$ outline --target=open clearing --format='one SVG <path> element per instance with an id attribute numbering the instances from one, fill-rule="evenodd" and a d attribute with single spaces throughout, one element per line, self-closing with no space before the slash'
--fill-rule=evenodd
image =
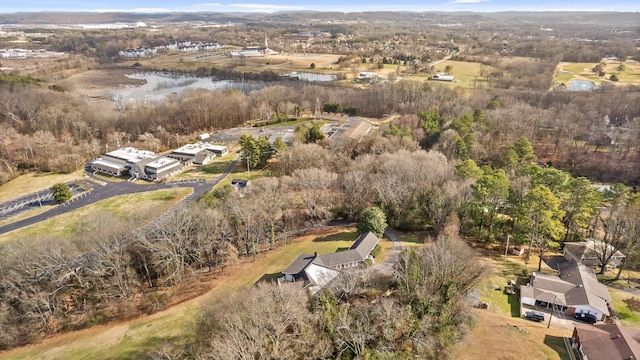
<path id="1" fill-rule="evenodd" d="M 141 223 L 147 222 L 167 211 L 179 200 L 193 192 L 192 188 L 172 188 L 172 189 L 152 191 L 133 194 L 122 195 L 103 200 L 76 210 L 72 211 L 15 231 L 0 235 L 0 244 L 20 239 L 28 239 L 46 234 L 55 234 L 61 236 L 69 235 L 73 232 L 75 227 L 83 221 L 89 220 L 97 213 L 104 211 L 120 217 L 133 218 Z"/>
<path id="2" fill-rule="evenodd" d="M 0 203 L 7 201 L 26 195 L 42 190 L 48 189 L 56 183 L 72 181 L 83 178 L 84 174 L 80 171 L 68 174 L 46 173 L 29 173 L 18 177 L 4 184 L 0 185 Z"/>
<path id="3" fill-rule="evenodd" d="M 488 83 L 486 76 L 497 69 L 477 62 L 456 61 L 452 60 L 447 60 L 435 65 L 435 73 L 444 73 L 444 69 L 448 66 L 451 66 L 451 70 L 450 75 L 454 75 L 455 79 L 453 82 L 441 81 L 431 81 L 428 83 L 432 84 L 437 83 L 451 88 L 460 87 L 472 89 L 486 87 Z M 421 73 L 416 75 L 412 75 L 409 79 L 416 80 L 426 80 L 434 74 Z M 481 68 L 485 76 L 480 76 Z"/>
<path id="4" fill-rule="evenodd" d="M 130 60 L 122 63 L 126 66 L 131 66 L 137 62 L 145 68 L 182 70 L 187 71 L 194 71 L 200 67 L 214 67 L 220 69 L 232 69 L 239 72 L 252 72 L 273 71 L 279 74 L 283 74 L 293 71 L 303 71 L 338 74 L 342 72 L 335 63 L 337 62 L 340 55 L 327 54 L 281 54 L 262 57 L 240 58 L 233 58 L 227 55 L 220 54 L 211 56 L 205 54 L 198 56 L 175 53 L 169 53 L 150 58 Z M 316 65 L 314 69 L 310 69 L 312 63 Z"/>

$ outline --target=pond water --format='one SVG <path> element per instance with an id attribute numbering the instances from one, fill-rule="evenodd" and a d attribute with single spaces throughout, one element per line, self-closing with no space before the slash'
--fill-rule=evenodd
<path id="1" fill-rule="evenodd" d="M 311 72 L 293 72 L 283 75 L 291 78 L 299 78 L 297 79 L 313 82 L 324 82 L 333 81 L 337 80 L 337 76 L 333 74 L 309 73 Z"/>
<path id="2" fill-rule="evenodd" d="M 164 100 L 169 94 L 179 94 L 188 89 L 203 89 L 212 90 L 230 88 L 236 89 L 253 88 L 258 88 L 262 86 L 255 83 L 250 84 L 229 80 L 219 80 L 209 77 L 200 78 L 190 74 L 176 74 L 170 73 L 149 72 L 125 75 L 131 79 L 145 80 L 145 84 L 137 86 L 133 85 L 126 86 L 125 88 L 116 92 L 112 97 L 114 103 L 125 103 L 131 101 L 160 102 Z"/>
<path id="3" fill-rule="evenodd" d="M 584 91 L 595 90 L 599 88 L 600 87 L 596 86 L 594 82 L 588 80 L 572 79 L 567 85 L 566 91 Z"/>

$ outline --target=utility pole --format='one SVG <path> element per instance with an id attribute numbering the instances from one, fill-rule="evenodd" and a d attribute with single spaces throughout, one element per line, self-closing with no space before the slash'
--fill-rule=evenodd
<path id="1" fill-rule="evenodd" d="M 505 251 L 505 259 L 507 256 L 509 246 L 510 234 L 508 234 L 507 237 L 507 239 Z"/>
<path id="2" fill-rule="evenodd" d="M 246 156 L 247 162 L 247 170 L 248 176 L 247 174 L 248 179 L 246 180 L 250 180 L 250 166 L 249 157 L 248 155 Z"/>
<path id="3" fill-rule="evenodd" d="M 547 327 L 548 328 L 550 327 L 551 319 L 552 319 L 555 308 L 555 304 L 557 299 L 557 296 L 554 296 L 554 302 L 552 306 L 552 312 L 551 310 L 549 321 Z"/>

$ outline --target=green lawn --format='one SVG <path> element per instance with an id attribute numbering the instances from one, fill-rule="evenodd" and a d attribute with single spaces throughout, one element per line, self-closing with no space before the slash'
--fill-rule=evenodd
<path id="1" fill-rule="evenodd" d="M 613 307 L 617 312 L 620 320 L 621 325 L 632 328 L 640 329 L 640 314 L 629 309 L 623 300 L 630 298 L 636 298 L 640 299 L 638 296 L 616 289 L 609 287 L 609 293 L 612 299 Z"/>
<path id="2" fill-rule="evenodd" d="M 495 68 L 476 62 L 472 62 L 449 60 L 447 60 L 435 66 L 435 71 L 444 73 L 444 69 L 448 66 L 451 66 L 451 70 L 450 75 L 453 75 L 456 79 L 452 82 L 445 82 L 441 81 L 433 83 L 441 84 L 448 87 L 479 88 L 487 85 L 486 76 L 482 77 L 480 75 L 481 66 L 485 66 L 485 70 L 486 74 L 492 72 Z M 410 77 L 410 79 L 425 80 L 432 74 L 421 74 Z"/>
<path id="3" fill-rule="evenodd" d="M 62 335 L 43 343 L 5 353 L 0 353 L 0 357 L 8 359 L 137 359 L 149 354 L 151 349 L 164 342 L 173 342 L 193 329 L 194 316 L 200 306 L 218 301 L 242 288 L 251 286 L 264 276 L 278 273 L 300 254 L 317 252 L 321 254 L 333 252 L 340 248 L 349 247 L 355 237 L 355 230 L 351 228 L 332 228 L 325 233 L 318 236 L 312 235 L 303 236 L 290 243 L 285 247 L 280 247 L 266 253 L 260 253 L 256 259 L 250 258 L 235 266 L 228 268 L 210 292 L 203 296 L 183 303 L 151 316 L 120 324 L 99 326 L 85 330 Z M 321 237 L 324 241 L 312 241 Z"/>

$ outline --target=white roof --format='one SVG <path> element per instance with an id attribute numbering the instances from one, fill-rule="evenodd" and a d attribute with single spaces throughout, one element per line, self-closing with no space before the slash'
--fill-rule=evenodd
<path id="1" fill-rule="evenodd" d="M 147 164 L 146 163 L 146 167 L 150 168 L 161 169 L 159 168 L 169 167 L 179 163 L 179 160 L 170 158 L 168 157 L 163 156 L 155 159 L 151 162 Z"/>
<path id="2" fill-rule="evenodd" d="M 126 148 L 121 148 L 113 151 L 106 154 L 105 155 L 124 160 L 128 162 L 136 162 L 144 159 L 148 159 L 156 157 L 155 153 L 150 151 L 142 150 L 137 149 L 132 147 L 124 147 Z"/>
<path id="3" fill-rule="evenodd" d="M 305 268 L 305 272 L 310 282 L 310 290 L 314 293 L 318 291 L 324 287 L 341 273 L 336 270 L 326 267 L 312 263 Z"/>
<path id="4" fill-rule="evenodd" d="M 107 167 L 119 170 L 121 170 L 125 169 L 125 165 L 100 158 L 91 161 L 91 164 L 97 166 Z"/>
<path id="5" fill-rule="evenodd" d="M 188 144 L 177 149 L 172 152 L 177 153 L 194 155 L 204 150 L 209 150 L 213 151 L 217 150 L 220 151 L 228 149 L 226 146 L 214 145 L 208 143 L 202 142 L 198 142 L 193 144 Z"/>

